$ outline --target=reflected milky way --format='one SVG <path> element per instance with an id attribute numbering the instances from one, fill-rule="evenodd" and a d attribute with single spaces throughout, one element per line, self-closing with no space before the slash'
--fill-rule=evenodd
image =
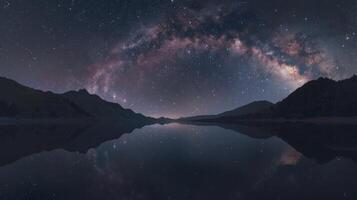
<path id="1" fill-rule="evenodd" d="M 103 126 L 91 126 L 96 128 L 83 129 L 76 126 L 52 126 L 25 128 L 6 127 L 11 132 L 17 131 L 13 138 L 3 134 L 1 141 L 1 152 L 0 181 L 0 199 L 143 199 L 147 200 L 176 199 L 246 199 L 312 199 L 327 199 L 356 198 L 355 181 L 357 177 L 356 158 L 356 137 L 352 133 L 355 127 L 344 127 L 344 132 L 337 132 L 343 127 L 332 127 L 328 129 L 317 126 L 296 126 L 291 134 L 284 132 L 292 126 L 277 127 L 223 126 L 225 129 L 213 125 L 201 126 L 172 124 L 164 126 L 155 125 L 136 130 L 129 134 L 122 133 L 132 131 L 131 127 L 103 134 Z M 25 134 L 29 138 L 26 143 L 20 143 L 23 147 L 21 151 L 14 144 L 20 140 L 24 141 Z M 100 130 L 102 134 L 94 134 L 95 130 Z M 40 142 L 36 136 L 43 138 Z M 304 137 L 296 137 L 302 133 Z M 105 142 L 99 145 L 98 141 Z M 56 137 L 55 141 L 50 139 Z"/>

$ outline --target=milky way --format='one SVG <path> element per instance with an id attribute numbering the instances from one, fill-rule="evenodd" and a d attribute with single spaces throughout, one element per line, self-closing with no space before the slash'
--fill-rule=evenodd
<path id="1" fill-rule="evenodd" d="M 173 117 L 214 113 L 234 108 L 252 101 L 265 99 L 275 102 L 280 100 L 292 91 L 312 79 L 322 76 L 337 79 L 346 78 L 357 72 L 355 65 L 357 60 L 356 51 L 357 16 L 354 11 L 357 6 L 353 1 L 322 0 L 310 1 L 304 0 L 287 2 L 282 0 L 221 1 L 155 0 L 157 1 L 125 0 L 117 1 L 111 0 L 103 2 L 78 0 L 49 1 L 0 0 L 0 75 L 15 79 L 22 83 L 39 89 L 60 92 L 85 88 L 107 100 L 119 103 L 125 107 L 152 116 L 166 116 Z"/>

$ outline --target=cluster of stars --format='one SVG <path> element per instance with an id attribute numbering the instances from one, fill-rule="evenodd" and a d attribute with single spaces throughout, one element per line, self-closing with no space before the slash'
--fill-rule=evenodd
<path id="1" fill-rule="evenodd" d="M 36 4 L 3 0 L 0 5 L 0 17 L 6 20 L 0 30 L 3 36 L 0 40 L 0 58 L 2 65 L 0 73 L 35 88 L 63 92 L 73 89 L 85 88 L 107 100 L 119 103 L 138 112 L 154 116 L 181 116 L 216 113 L 234 108 L 255 100 L 263 100 L 278 101 L 289 93 L 309 80 L 322 76 L 338 79 L 347 77 L 357 72 L 353 66 L 357 57 L 354 53 L 356 33 L 353 22 L 357 17 L 347 9 L 356 5 L 352 2 L 333 2 L 320 9 L 320 16 L 314 12 L 315 7 L 299 7 L 308 1 L 297 3 L 293 2 L 288 6 L 278 0 L 269 3 L 260 0 L 240 1 L 197 0 L 191 1 L 160 0 L 156 1 L 110 1 L 103 3 L 98 3 L 74 0 Z M 344 21 L 340 21 L 335 12 L 330 12 L 337 9 L 346 15 Z"/>

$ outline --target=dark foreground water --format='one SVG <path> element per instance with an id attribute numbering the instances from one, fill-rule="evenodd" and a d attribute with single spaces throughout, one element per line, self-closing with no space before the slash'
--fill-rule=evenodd
<path id="1" fill-rule="evenodd" d="M 194 200 L 259 199 L 290 199 L 357 199 L 357 136 L 354 127 L 278 126 L 265 127 L 211 126 L 201 126 L 172 124 L 163 126 L 155 125 L 133 130 L 136 127 L 112 127 L 106 124 L 97 126 L 78 125 L 68 126 L 49 125 L 37 127 L 28 125 L 0 127 L 0 199 L 40 199 L 79 199 L 88 200 L 92 199 L 147 200 Z"/>

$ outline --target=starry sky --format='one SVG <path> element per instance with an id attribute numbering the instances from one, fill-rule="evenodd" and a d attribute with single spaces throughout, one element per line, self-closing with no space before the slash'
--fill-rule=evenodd
<path id="1" fill-rule="evenodd" d="M 247 0 L 110 0 L 103 1 L 91 0 L 0 0 L 0 76 L 11 78 L 36 89 L 53 91 L 58 93 L 83 88 L 109 101 L 116 102 L 127 108 L 152 116 L 177 117 L 204 114 L 214 114 L 237 107 L 256 100 L 279 101 L 295 89 L 310 80 L 321 76 L 336 79 L 347 78 L 357 72 L 357 12 L 357 2 L 353 0 Z"/>

